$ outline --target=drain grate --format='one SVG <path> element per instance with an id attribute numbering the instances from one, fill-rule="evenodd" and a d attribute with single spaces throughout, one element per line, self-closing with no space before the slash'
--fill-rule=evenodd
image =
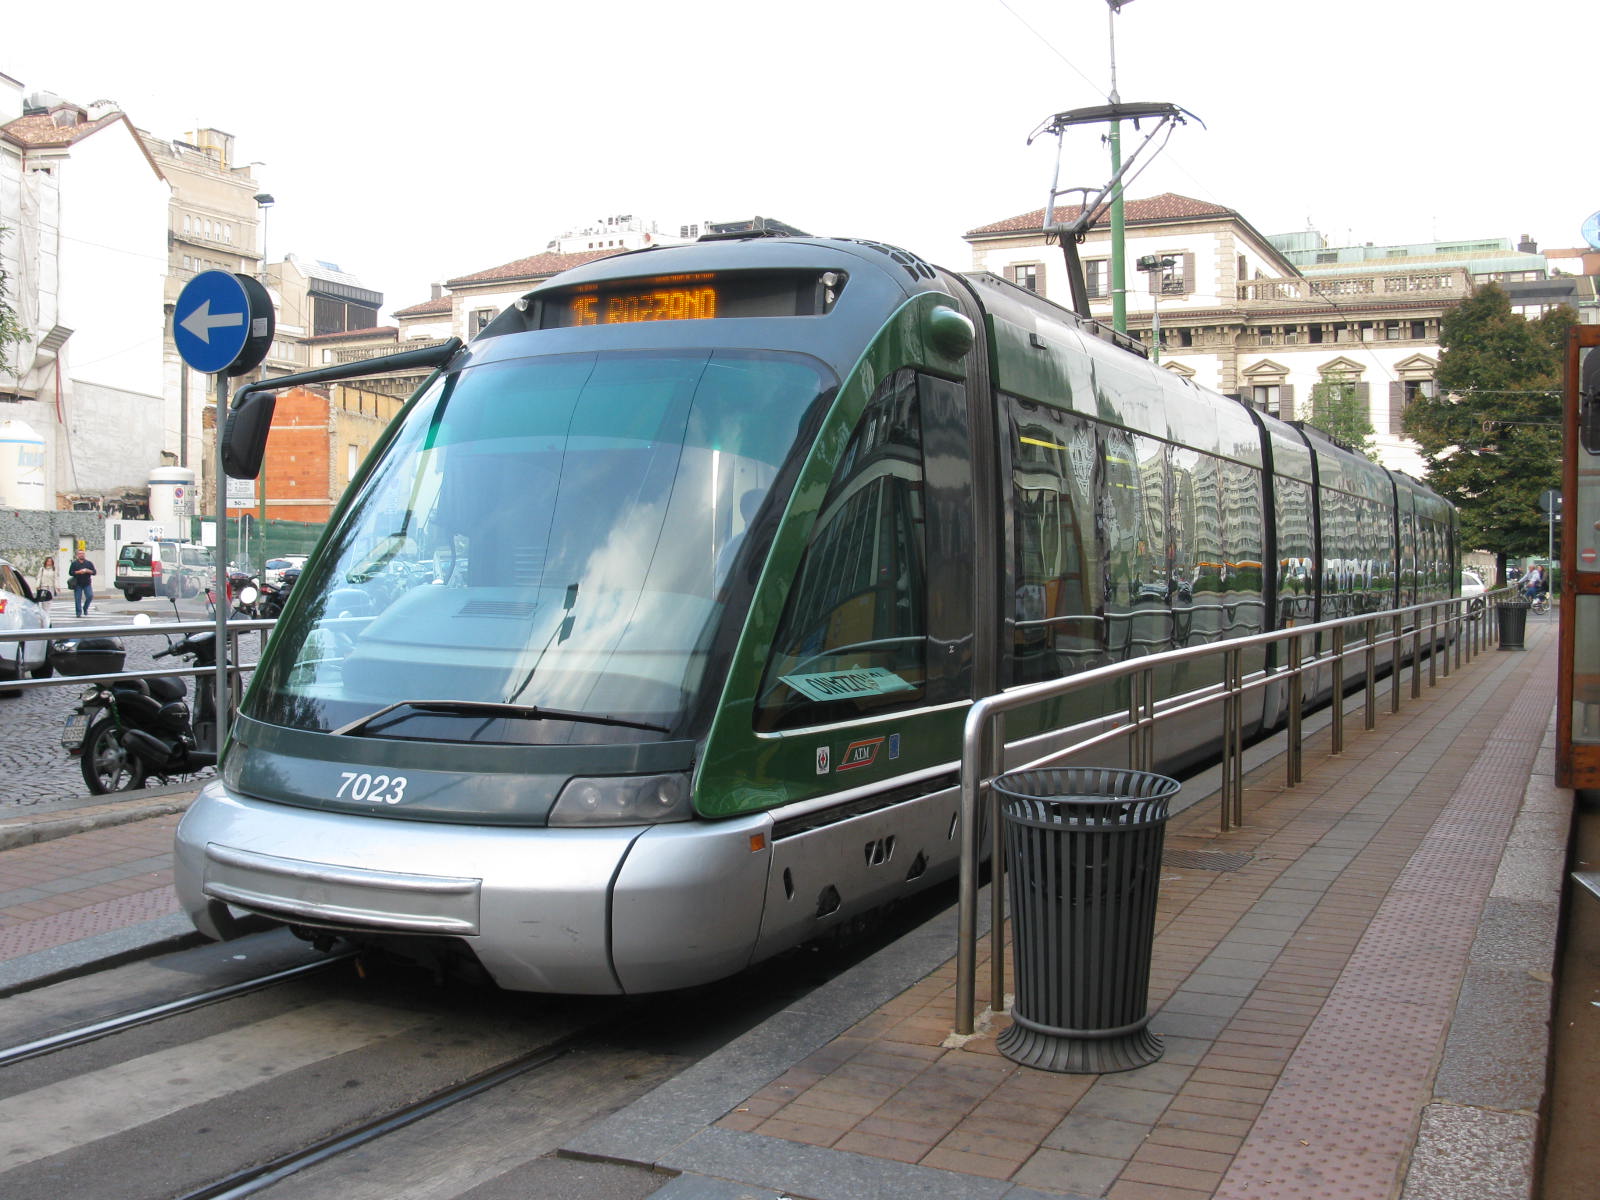
<path id="1" fill-rule="evenodd" d="M 1203 851 L 1174 849 L 1165 851 L 1162 857 L 1163 866 L 1224 872 L 1236 870 L 1247 864 L 1253 857 L 1250 853 Z"/>

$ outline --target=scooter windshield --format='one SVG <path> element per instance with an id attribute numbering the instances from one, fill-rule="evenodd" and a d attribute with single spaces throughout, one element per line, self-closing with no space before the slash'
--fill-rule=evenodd
<path id="1" fill-rule="evenodd" d="M 298 583 L 261 666 L 245 715 L 273 724 L 318 731 L 361 729 L 360 736 L 501 742 L 615 742 L 679 736 L 699 688 L 721 684 L 705 677 L 709 650 L 720 621 L 743 619 L 729 607 L 728 580 L 751 522 L 787 499 L 772 493 L 807 413 L 834 384 L 816 361 L 789 353 L 697 350 L 547 356 L 486 364 L 443 378 L 408 408 L 401 428 Z M 511 710 L 562 713 L 566 720 L 518 719 Z M 404 719 L 371 717 L 399 705 Z"/>

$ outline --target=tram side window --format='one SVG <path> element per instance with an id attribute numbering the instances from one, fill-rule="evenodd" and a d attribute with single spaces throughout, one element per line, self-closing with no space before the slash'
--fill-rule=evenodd
<path id="1" fill-rule="evenodd" d="M 1013 577 L 1013 682 L 1024 683 L 1058 678 L 1095 664 L 1101 652 L 1101 621 L 1096 548 L 1085 518 L 1092 513 L 1096 447 L 1094 432 L 1087 420 L 1045 406 L 1010 397 L 1006 398 L 1012 436 Z"/>
<path id="2" fill-rule="evenodd" d="M 1392 604 L 1395 591 L 1397 564 L 1395 560 L 1394 517 L 1392 506 L 1371 498 L 1360 498 L 1357 502 L 1359 506 L 1363 549 L 1364 569 L 1362 575 L 1365 595 L 1361 602 L 1363 612 L 1381 612 Z"/>
<path id="3" fill-rule="evenodd" d="M 1423 593 L 1418 590 L 1425 585 L 1422 577 L 1423 533 L 1414 501 L 1402 494 L 1401 507 L 1397 524 L 1399 529 L 1398 566 L 1399 599 L 1402 606 L 1414 603 Z"/>
<path id="4" fill-rule="evenodd" d="M 1222 462 L 1213 456 L 1175 446 L 1172 455 L 1172 515 L 1169 522 L 1169 537 L 1172 543 L 1174 632 L 1176 645 L 1203 644 L 1217 639 L 1223 632 L 1222 594 L 1226 582 L 1224 543 L 1224 506 Z"/>
<path id="5" fill-rule="evenodd" d="M 1320 493 L 1322 528 L 1323 609 L 1320 615 L 1322 620 L 1332 620 L 1352 615 L 1351 596 L 1355 566 L 1356 545 L 1352 503 L 1353 498 L 1342 492 L 1324 489 Z"/>
<path id="6" fill-rule="evenodd" d="M 867 405 L 845 449 L 819 513 L 770 652 L 755 716 L 756 728 L 770 730 L 843 720 L 920 703 L 926 694 L 927 623 L 923 453 L 916 376 L 902 370 L 883 382 Z"/>
<path id="7" fill-rule="evenodd" d="M 1170 649 L 1171 627 L 1168 608 L 1169 568 L 1166 552 L 1167 475 L 1166 444 L 1121 430 L 1107 429 L 1102 440 L 1103 488 L 1098 533 L 1103 545 L 1106 588 L 1106 645 L 1114 660 Z"/>
<path id="8" fill-rule="evenodd" d="M 1278 475 L 1274 483 L 1279 556 L 1278 581 L 1279 621 L 1282 626 L 1307 623 L 1313 620 L 1315 611 L 1315 548 L 1310 484 Z"/>
<path id="9" fill-rule="evenodd" d="M 1229 568 L 1226 596 L 1227 631 L 1233 637 L 1263 631 L 1267 620 L 1263 590 L 1263 560 L 1265 553 L 1264 505 L 1261 472 L 1242 463 L 1226 460 L 1222 463 L 1224 504 L 1224 546 Z"/>

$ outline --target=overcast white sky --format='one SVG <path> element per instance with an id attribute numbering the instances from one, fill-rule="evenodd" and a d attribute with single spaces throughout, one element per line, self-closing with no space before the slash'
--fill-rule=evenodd
<path id="1" fill-rule="evenodd" d="M 79 103 L 114 99 L 138 126 L 167 138 L 207 124 L 228 131 L 275 201 L 267 250 L 333 261 L 385 294 L 385 311 L 427 299 L 429 283 L 537 253 L 563 230 L 608 214 L 630 213 L 672 223 L 773 215 L 810 232 L 893 241 L 952 268 L 969 266 L 964 230 L 1044 206 L 1054 167 L 1054 140 L 1025 141 L 1052 112 L 1103 103 L 1110 88 L 1106 0 L 820 0 L 783 4 L 705 0 L 383 6 L 285 0 L 250 5 L 79 1 L 70 6 L 12 3 L 0 17 L 0 72 Z M 1334 244 L 1531 235 L 1545 248 L 1578 246 L 1581 221 L 1600 206 L 1600 173 L 1594 166 L 1593 0 L 1535 0 L 1519 5 L 1367 0 L 1315 5 L 1282 0 L 1131 0 L 1116 19 L 1117 81 L 1122 99 L 1172 101 L 1198 115 L 1129 191 L 1135 198 L 1170 190 L 1236 209 L 1265 234 L 1316 227 Z M 1108 160 L 1095 132 L 1070 140 L 1062 184 L 1101 183 Z"/>

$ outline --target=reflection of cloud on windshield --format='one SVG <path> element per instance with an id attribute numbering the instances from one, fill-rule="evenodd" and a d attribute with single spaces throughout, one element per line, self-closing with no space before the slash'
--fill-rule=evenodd
<path id="1" fill-rule="evenodd" d="M 668 666 L 675 678 L 656 680 L 676 687 L 682 683 L 683 650 L 691 645 L 707 610 L 703 600 L 691 603 L 689 612 L 672 613 L 660 602 L 667 594 L 644 593 L 638 585 L 650 576 L 650 564 L 659 549 L 674 554 L 674 548 L 660 546 L 668 507 L 663 500 L 633 508 L 628 520 L 613 526 L 604 542 L 589 556 L 580 579 L 573 613 L 575 630 L 568 642 L 552 645 L 545 655 L 526 700 L 549 707 L 586 708 L 596 686 L 609 677 L 607 669 L 618 653 L 653 651 L 653 663 Z M 624 678 L 646 674 L 648 664 L 634 660 L 619 673 Z M 692 618 L 692 628 L 680 629 L 685 617 Z"/>

